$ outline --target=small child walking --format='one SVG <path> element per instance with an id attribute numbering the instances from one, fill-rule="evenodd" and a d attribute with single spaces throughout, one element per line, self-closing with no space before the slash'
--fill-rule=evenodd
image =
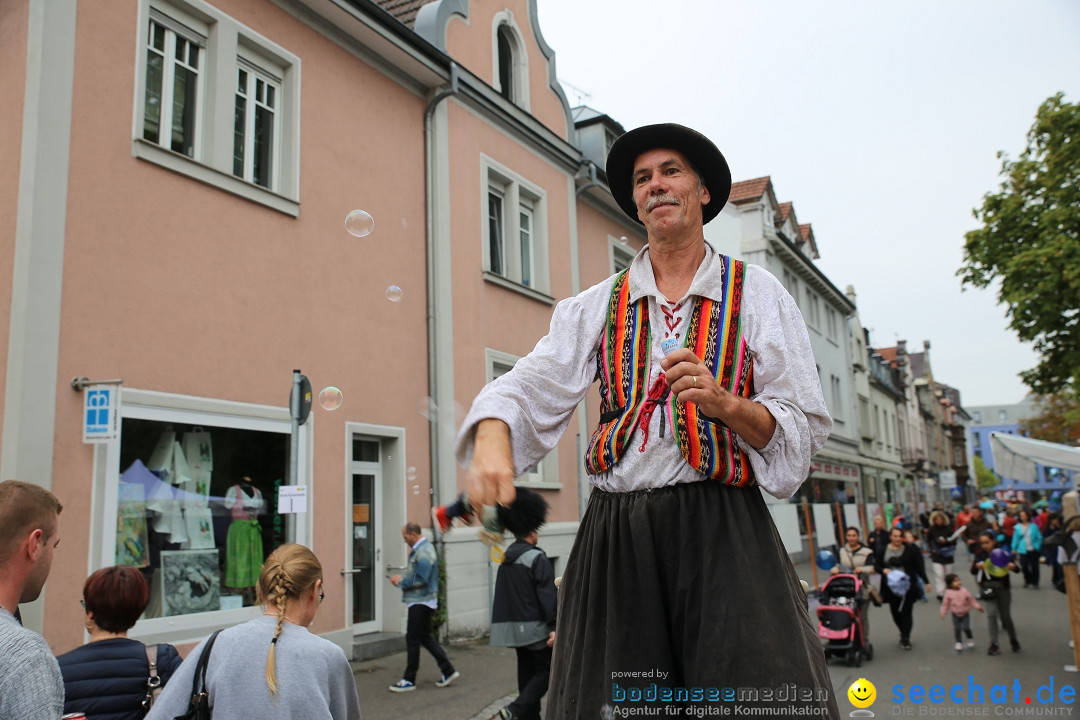
<path id="1" fill-rule="evenodd" d="M 954 649 L 958 652 L 963 651 L 962 632 L 967 638 L 967 648 L 973 648 L 974 644 L 969 612 L 973 607 L 981 612 L 985 612 L 984 608 L 972 594 L 964 587 L 958 575 L 954 573 L 948 573 L 945 578 L 946 588 L 941 607 L 940 616 L 943 621 L 947 613 L 951 612 L 955 639 Z"/>

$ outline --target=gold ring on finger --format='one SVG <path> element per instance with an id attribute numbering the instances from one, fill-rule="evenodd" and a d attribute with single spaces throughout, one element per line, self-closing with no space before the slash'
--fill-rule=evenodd
<path id="1" fill-rule="evenodd" d="M 696 375 L 691 377 L 693 377 L 694 388 L 697 388 L 697 377 Z"/>

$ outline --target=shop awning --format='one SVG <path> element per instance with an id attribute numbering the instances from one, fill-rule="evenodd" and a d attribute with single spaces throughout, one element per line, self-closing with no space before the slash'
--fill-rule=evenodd
<path id="1" fill-rule="evenodd" d="M 1048 442 L 1006 433 L 991 433 L 991 449 L 995 470 L 1000 476 L 1026 482 L 1036 482 L 1038 477 L 1036 465 L 1080 472 L 1080 449 L 1061 444 Z"/>

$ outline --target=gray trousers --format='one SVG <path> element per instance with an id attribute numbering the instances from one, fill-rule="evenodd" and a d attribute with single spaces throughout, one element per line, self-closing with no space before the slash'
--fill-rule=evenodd
<path id="1" fill-rule="evenodd" d="M 997 598 L 993 600 L 983 601 L 987 615 L 990 639 L 992 644 L 998 644 L 999 634 L 999 621 L 1011 640 L 1016 640 L 1016 634 L 1011 614 L 1011 590 L 1007 588 L 995 589 Z"/>
<path id="2" fill-rule="evenodd" d="M 971 619 L 970 613 L 962 617 L 952 613 L 952 622 L 954 630 L 955 641 L 959 644 L 962 640 L 962 632 L 969 639 L 973 638 L 971 627 Z"/>

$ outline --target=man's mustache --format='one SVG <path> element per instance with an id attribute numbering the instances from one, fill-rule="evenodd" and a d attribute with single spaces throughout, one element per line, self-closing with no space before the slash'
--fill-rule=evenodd
<path id="1" fill-rule="evenodd" d="M 670 204 L 679 205 L 680 203 L 676 197 L 669 195 L 657 195 L 649 197 L 646 203 L 646 212 L 650 211 L 660 204 Z"/>

